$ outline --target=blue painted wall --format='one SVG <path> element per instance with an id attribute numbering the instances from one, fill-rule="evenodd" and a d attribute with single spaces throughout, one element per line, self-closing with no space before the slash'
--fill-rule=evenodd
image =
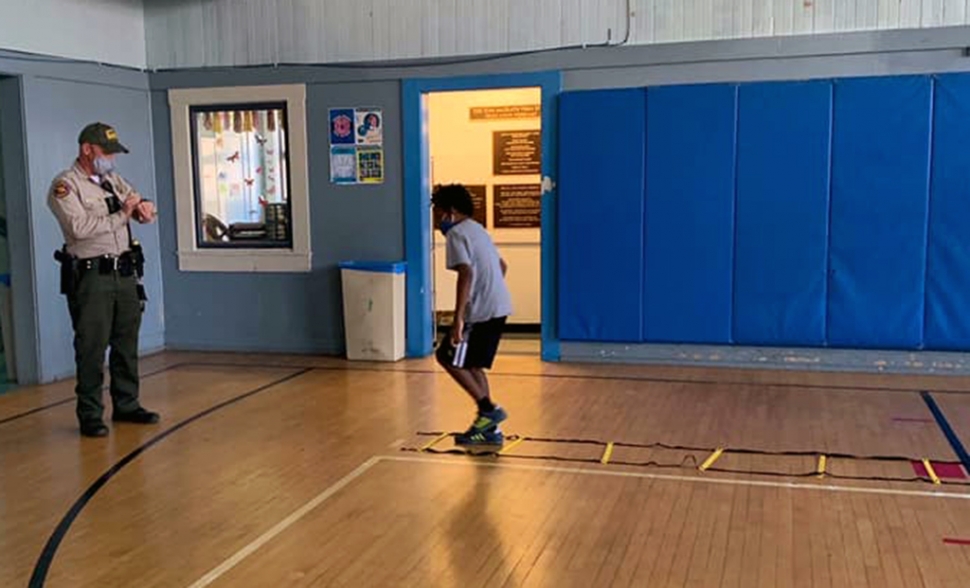
<path id="1" fill-rule="evenodd" d="M 401 173 L 400 86 L 398 82 L 339 84 L 309 84 L 307 98 L 312 269 L 308 274 L 180 272 L 176 256 L 177 247 L 167 92 L 154 91 L 152 115 L 156 132 L 156 162 L 160 198 L 162 263 L 166 304 L 166 340 L 169 348 L 180 349 L 342 354 L 344 347 L 340 273 L 337 264 L 344 260 L 398 261 L 404 258 L 403 203 Z M 334 186 L 329 180 L 328 108 L 363 106 L 383 108 L 385 120 L 385 184 L 372 186 Z M 197 80 L 204 85 L 204 74 Z"/>
<path id="2" fill-rule="evenodd" d="M 563 325 L 595 325 L 601 316 L 645 317 L 641 336 L 626 328 L 564 330 L 563 340 L 592 342 L 695 343 L 805 346 L 882 349 L 970 349 L 970 290 L 967 286 L 970 221 L 965 198 L 970 182 L 965 142 L 970 101 L 970 74 L 839 79 L 834 81 L 691 85 L 645 89 L 646 128 L 635 111 L 619 111 L 633 126 L 626 133 L 600 137 L 590 129 L 590 113 L 617 112 L 614 103 L 639 90 L 607 90 L 563 95 L 564 105 L 583 100 L 583 109 L 563 109 L 560 151 L 563 164 L 585 162 L 589 187 L 580 180 L 560 187 L 560 215 L 576 221 L 560 226 L 565 251 L 579 243 L 609 243 L 593 257 L 567 256 L 570 293 L 561 293 L 560 320 Z M 622 274 L 622 288 L 637 295 L 617 297 L 614 286 L 619 278 L 601 276 L 605 270 Z M 641 166 L 630 155 L 641 152 L 640 137 L 645 136 L 645 163 Z M 599 205 L 610 214 L 573 214 Z M 645 173 L 643 186 L 628 179 Z"/>
<path id="3" fill-rule="evenodd" d="M 38 355 L 33 274 L 33 259 L 30 243 L 30 222 L 10 222 L 8 226 L 8 248 L 10 259 L 11 289 L 16 357 L 17 378 L 21 382 L 38 382 Z M 3 144 L 4 185 L 7 213 L 14 219 L 30 219 L 24 131 L 22 113 L 23 107 L 23 95 L 20 78 L 6 77 L 0 79 L 0 139 Z"/>
<path id="4" fill-rule="evenodd" d="M 146 198 L 156 199 L 150 107 L 147 86 L 143 89 L 34 77 L 23 78 L 24 104 L 29 184 L 30 237 L 36 295 L 36 323 L 40 382 L 74 375 L 73 334 L 65 300 L 59 290 L 59 268 L 51 255 L 64 241 L 57 222 L 47 206 L 47 193 L 53 176 L 72 165 L 77 153 L 77 134 L 90 121 L 102 120 L 115 126 L 121 139 L 132 153 L 118 158 L 119 172 L 135 185 Z M 134 235 L 145 247 L 147 259 L 145 283 L 150 301 L 143 318 L 140 341 L 142 351 L 162 349 L 165 341 L 164 301 L 160 262 L 159 225 L 133 225 Z"/>
<path id="5" fill-rule="evenodd" d="M 23 383 L 47 382 L 74 375 L 73 335 L 65 301 L 59 290 L 59 272 L 52 253 L 64 242 L 60 230 L 46 203 L 49 185 L 56 174 L 72 165 L 77 153 L 77 135 L 84 125 L 99 119 L 114 125 L 132 153 L 119 159 L 119 170 L 149 198 L 155 198 L 154 150 L 149 97 L 149 77 L 146 73 L 67 60 L 30 57 L 0 50 L 0 86 L 0 139 L 3 143 L 9 250 L 13 298 L 18 380 Z M 135 227 L 136 236 L 145 244 L 147 260 L 145 284 L 151 301 L 143 320 L 140 342 L 143 353 L 160 349 L 165 345 L 164 304 L 157 225 Z"/>

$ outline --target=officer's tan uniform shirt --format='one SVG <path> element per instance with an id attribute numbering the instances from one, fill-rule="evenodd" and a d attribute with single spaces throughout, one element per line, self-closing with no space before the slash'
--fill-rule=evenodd
<path id="1" fill-rule="evenodd" d="M 129 250 L 128 219 L 122 211 L 110 215 L 106 199 L 111 195 L 101 187 L 99 177 L 87 175 L 76 161 L 73 166 L 56 177 L 51 186 L 48 197 L 48 204 L 60 224 L 69 253 L 81 259 L 107 255 L 118 256 Z M 135 190 L 120 176 L 112 172 L 105 177 L 112 185 L 118 198 L 123 202 Z"/>

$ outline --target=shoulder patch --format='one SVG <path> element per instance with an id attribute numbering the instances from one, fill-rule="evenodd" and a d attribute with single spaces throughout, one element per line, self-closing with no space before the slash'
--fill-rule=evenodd
<path id="1" fill-rule="evenodd" d="M 63 180 L 59 180 L 54 187 L 54 195 L 58 198 L 63 198 L 70 194 L 71 190 L 70 186 L 67 182 Z"/>

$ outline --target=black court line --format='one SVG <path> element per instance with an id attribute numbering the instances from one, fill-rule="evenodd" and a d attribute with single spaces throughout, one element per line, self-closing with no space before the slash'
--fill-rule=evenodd
<path id="1" fill-rule="evenodd" d="M 88 503 L 108 482 L 129 464 L 146 451 L 172 434 L 193 423 L 222 409 L 308 373 L 313 369 L 304 369 L 229 399 L 183 420 L 155 436 L 123 457 L 86 489 L 84 493 L 79 497 L 61 520 L 49 538 L 34 568 L 29 583 L 29 588 L 39 588 L 43 587 L 57 551 L 71 526 Z"/>
<path id="2" fill-rule="evenodd" d="M 864 391 L 904 393 L 921 393 L 922 390 L 914 388 L 895 388 L 879 386 L 859 386 L 761 382 L 757 383 L 714 380 L 696 380 L 692 379 L 625 376 L 562 374 L 545 374 L 510 372 L 490 372 L 491 377 L 573 380 L 634 382 L 669 384 L 725 385 L 737 385 L 785 388 L 799 388 L 811 390 Z M 218 362 L 208 362 L 203 360 L 178 363 L 141 377 L 146 378 L 178 367 L 230 367 L 235 368 L 246 367 L 258 369 L 305 369 L 312 370 L 375 373 L 399 373 L 423 375 L 443 374 L 446 372 L 430 369 L 386 369 L 357 366 L 328 366 L 310 365 Z M 75 401 L 74 396 L 0 420 L 0 425 Z M 935 394 L 968 394 L 970 390 L 935 390 Z M 877 375 L 863 372 L 847 372 L 846 375 Z M 609 367 L 610 364 L 595 364 L 599 367 Z M 747 369 L 726 367 L 721 369 Z M 904 374 L 915 376 L 919 374 Z"/>
<path id="3" fill-rule="evenodd" d="M 25 417 L 70 403 L 75 401 L 76 397 L 72 396 L 58 401 L 1 419 L 0 420 L 0 426 L 21 419 Z M 179 367 L 182 367 L 187 364 L 174 364 L 166 367 L 140 376 L 140 379 L 146 379 L 160 374 Z"/>
<path id="4" fill-rule="evenodd" d="M 954 452 L 966 470 L 970 473 L 970 456 L 960 440 L 950 425 L 942 411 L 929 392 L 923 391 L 921 395 L 942 431 Z"/>

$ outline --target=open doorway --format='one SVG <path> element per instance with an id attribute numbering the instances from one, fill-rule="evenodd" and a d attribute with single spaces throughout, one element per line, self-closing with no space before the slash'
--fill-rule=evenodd
<path id="1" fill-rule="evenodd" d="M 453 183 L 463 183 L 472 194 L 475 206 L 475 220 L 486 228 L 509 267 L 507 281 L 515 312 L 508 322 L 500 353 L 539 355 L 542 310 L 541 299 L 542 91 L 539 86 L 431 92 L 426 97 L 428 133 L 428 167 L 431 187 Z M 455 298 L 456 275 L 445 267 L 445 238 L 437 231 L 433 231 L 431 268 L 436 334 L 443 337 L 450 329 Z"/>
<path id="2" fill-rule="evenodd" d="M 402 84 L 402 117 L 404 168 L 404 200 L 407 325 L 407 353 L 409 357 L 427 357 L 433 353 L 435 338 L 435 305 L 433 251 L 435 241 L 430 202 L 432 186 L 428 112 L 429 96 L 434 93 L 517 88 L 539 88 L 541 96 L 540 128 L 541 134 L 541 218 L 540 272 L 541 356 L 544 361 L 560 361 L 556 286 L 558 278 L 556 258 L 557 230 L 557 200 L 556 196 L 557 144 L 556 134 L 557 100 L 562 84 L 561 73 L 557 71 L 414 79 L 406 79 Z"/>
<path id="3" fill-rule="evenodd" d="M 14 352 L 14 341 L 12 329 L 12 304 L 10 270 L 10 263 L 7 228 L 7 215 L 3 144 L 2 136 L 0 136 L 0 395 L 14 386 L 16 379 L 16 364 Z M 0 112 L 3 112 L 4 104 L 0 93 Z"/>

